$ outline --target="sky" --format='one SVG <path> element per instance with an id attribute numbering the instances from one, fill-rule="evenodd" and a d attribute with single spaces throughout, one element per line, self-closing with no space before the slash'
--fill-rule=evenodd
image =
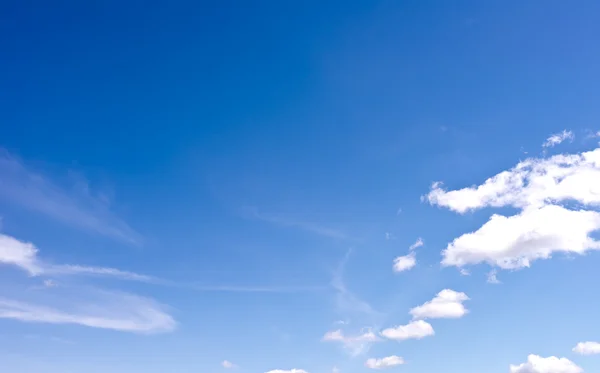
<path id="1" fill-rule="evenodd" d="M 595 1 L 271 1 L 8 1 L 0 1 L 0 371 L 31 373 L 170 372 L 251 373 L 365 373 L 379 370 L 410 373 L 575 373 L 600 371 L 600 300 L 596 293 L 600 279 L 600 56 L 600 4 Z"/>

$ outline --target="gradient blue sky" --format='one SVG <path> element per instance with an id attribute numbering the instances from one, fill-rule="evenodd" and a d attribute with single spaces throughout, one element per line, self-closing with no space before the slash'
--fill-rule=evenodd
<path id="1" fill-rule="evenodd" d="M 600 4 L 596 1 L 186 1 L 131 1 L 1 1 L 0 11 L 0 371 L 32 373 L 219 372 L 261 373 L 276 370 L 316 373 L 370 371 L 367 361 L 397 355 L 406 363 L 388 369 L 408 373 L 510 372 L 555 373 L 559 371 L 527 365 L 528 355 L 564 357 L 588 372 L 600 371 L 600 357 L 572 352 L 578 342 L 600 341 L 599 256 L 599 237 L 600 133 Z M 382 330 L 412 322 L 411 309 L 433 299 L 443 288 L 465 293 L 469 300 L 424 318 L 436 335 L 388 341 Z M 509 203 L 493 191 L 456 190 L 475 186 L 529 158 L 538 171 L 525 175 L 529 184 L 502 190 Z M 494 213 L 520 220 L 514 225 L 495 226 L 472 239 L 452 241 L 483 226 Z M 572 177 L 569 189 L 536 182 L 558 167 Z M 394 257 L 417 261 L 410 269 L 394 272 Z M 575 161 L 565 166 L 554 154 L 570 153 Z M 531 258 L 530 266 L 505 264 L 514 259 Z M 559 134 L 555 143 L 543 145 L 552 134 Z M 421 237 L 425 245 L 408 250 Z"/>

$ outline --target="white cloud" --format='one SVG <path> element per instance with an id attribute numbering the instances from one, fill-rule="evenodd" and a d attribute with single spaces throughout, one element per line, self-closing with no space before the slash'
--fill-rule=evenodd
<path id="1" fill-rule="evenodd" d="M 497 271 L 498 270 L 494 269 L 487 273 L 487 282 L 491 284 L 501 284 L 497 277 Z"/>
<path id="2" fill-rule="evenodd" d="M 32 244 L 28 242 L 23 242 L 6 235 L 0 234 L 0 264 L 5 264 L 17 266 L 32 275 L 37 275 L 42 271 L 37 260 L 37 248 Z"/>
<path id="3" fill-rule="evenodd" d="M 410 312 L 414 319 L 456 318 L 460 318 L 467 314 L 468 310 L 464 307 L 463 302 L 469 300 L 469 297 L 464 293 L 448 289 L 444 289 L 437 294 L 432 300 L 427 302 L 420 306 L 411 309 Z"/>
<path id="4" fill-rule="evenodd" d="M 575 201 L 584 205 L 600 206 L 600 147 L 595 150 L 578 154 L 556 155 L 546 159 L 527 159 L 508 171 L 504 171 L 486 180 L 482 185 L 449 191 L 444 190 L 439 182 L 433 183 L 430 193 L 422 198 L 433 205 L 444 207 L 461 214 L 469 211 L 486 207 L 499 207 L 510 206 L 522 209 L 526 207 L 541 207 L 550 203 L 556 203 L 568 201 Z"/>
<path id="5" fill-rule="evenodd" d="M 499 173 L 478 186 L 448 191 L 443 189 L 441 183 L 434 183 L 429 194 L 422 198 L 433 205 L 445 207 L 458 213 L 489 207 L 513 207 L 521 210 L 511 217 L 495 214 L 478 230 L 462 235 L 449 244 L 443 253 L 442 265 L 458 267 L 485 262 L 503 269 L 516 269 L 530 266 L 533 260 L 550 258 L 555 251 L 582 254 L 589 250 L 600 249 L 600 243 L 589 235 L 600 228 L 600 213 L 592 209 L 600 205 L 600 147 L 592 151 L 567 155 L 557 155 L 547 158 L 525 160 L 510 170 Z"/>
<path id="6" fill-rule="evenodd" d="M 80 179 L 77 183 L 81 187 L 68 191 L 60 187 L 42 175 L 29 170 L 23 163 L 11 155 L 5 150 L 0 149 L 0 197 L 7 202 L 47 216 L 55 220 L 71 226 L 132 244 L 141 244 L 143 237 L 112 212 L 106 196 L 95 196 L 91 194 L 86 182 Z"/>
<path id="7" fill-rule="evenodd" d="M 416 264 L 416 257 L 414 253 L 410 253 L 410 254 L 403 256 L 396 257 L 394 260 L 393 267 L 394 272 L 401 272 L 409 270 L 413 268 Z"/>
<path id="8" fill-rule="evenodd" d="M 573 348 L 573 352 L 574 352 L 581 355 L 591 355 L 600 354 L 600 343 L 596 342 L 580 342 Z"/>
<path id="9" fill-rule="evenodd" d="M 462 267 L 459 271 L 462 276 L 470 276 L 471 274 L 469 270 L 463 268 Z"/>
<path id="10" fill-rule="evenodd" d="M 295 369 L 287 370 L 275 369 L 277 370 L 272 370 L 264 373 L 308 373 L 307 371 L 300 369 Z"/>
<path id="11" fill-rule="evenodd" d="M 371 358 L 366 361 L 365 366 L 371 369 L 382 369 L 400 365 L 405 363 L 404 358 L 393 355 L 379 359 Z"/>
<path id="12" fill-rule="evenodd" d="M 110 329 L 120 331 L 147 334 L 173 331 L 176 326 L 175 320 L 168 314 L 161 309 L 164 307 L 150 299 L 123 293 L 117 293 L 85 289 L 85 291 L 74 296 L 55 298 L 53 302 L 58 304 L 51 306 L 41 305 L 12 299 L 0 298 L 0 318 L 17 320 L 22 322 L 60 324 L 75 324 L 95 328 Z"/>
<path id="13" fill-rule="evenodd" d="M 572 131 L 562 130 L 564 131 L 554 134 L 553 134 L 546 139 L 542 146 L 545 148 L 553 147 L 560 144 L 566 140 L 571 140 L 571 142 L 574 138 L 574 135 Z"/>
<path id="14" fill-rule="evenodd" d="M 340 373 L 340 369 L 336 366 L 335 365 L 332 369 L 332 373 Z"/>
<path id="15" fill-rule="evenodd" d="M 433 336 L 435 333 L 433 327 L 428 323 L 422 320 L 416 320 L 418 321 L 413 321 L 408 324 L 386 329 L 381 332 L 381 334 L 384 338 L 401 341 L 411 339 L 421 339 L 428 336 Z"/>
<path id="16" fill-rule="evenodd" d="M 419 237 L 414 244 L 412 244 L 409 248 L 410 251 L 415 250 L 415 249 L 423 246 L 424 244 L 423 238 Z"/>
<path id="17" fill-rule="evenodd" d="M 50 279 L 47 279 L 43 281 L 43 283 L 44 287 L 49 288 L 55 287 L 59 285 L 54 280 Z"/>
<path id="18" fill-rule="evenodd" d="M 44 271 L 44 273 L 49 274 L 72 275 L 81 275 L 104 276 L 127 280 L 143 282 L 153 282 L 158 280 L 150 276 L 139 274 L 132 272 L 119 270 L 119 269 L 103 267 L 84 266 L 76 265 L 57 265 L 47 267 Z"/>
<path id="19" fill-rule="evenodd" d="M 223 365 L 221 366 L 227 369 L 230 369 L 237 368 L 237 365 L 227 360 L 224 360 L 221 365 Z"/>
<path id="20" fill-rule="evenodd" d="M 38 257 L 39 250 L 31 243 L 22 241 L 6 235 L 0 234 L 0 264 L 13 265 L 25 271 L 32 276 L 50 275 L 57 276 L 86 276 L 105 277 L 122 280 L 142 282 L 166 286 L 185 288 L 198 291 L 213 292 L 259 292 L 282 293 L 314 291 L 320 289 L 316 287 L 298 287 L 248 286 L 206 285 L 195 283 L 180 283 L 128 271 L 119 270 L 115 268 L 77 265 L 61 265 L 51 264 Z M 352 294 L 346 294 L 346 298 L 350 298 Z"/>
<path id="21" fill-rule="evenodd" d="M 457 238 L 447 246 L 443 253 L 442 265 L 461 267 L 467 265 L 485 262 L 493 266 L 497 266 L 503 269 L 517 269 L 530 266 L 531 262 L 540 259 L 548 259 L 556 252 L 583 254 L 588 250 L 600 249 L 600 242 L 591 238 L 590 234 L 600 228 L 600 213 L 594 211 L 578 210 L 569 210 L 561 206 L 549 205 L 541 208 L 535 208 L 527 209 L 516 215 L 508 217 L 495 214 L 480 228 L 474 232 L 465 234 Z"/>
<path id="22" fill-rule="evenodd" d="M 338 342 L 342 344 L 345 348 L 349 350 L 352 355 L 355 356 L 365 352 L 371 344 L 371 343 L 380 341 L 376 334 L 369 330 L 366 331 L 358 335 L 352 336 L 346 336 L 342 330 L 338 329 L 339 330 L 329 331 L 323 336 L 322 341 L 327 342 Z"/>
<path id="23" fill-rule="evenodd" d="M 545 358 L 535 355 L 529 355 L 526 363 L 518 365 L 510 365 L 510 373 L 580 373 L 584 370 L 566 358 L 558 358 L 553 356 Z"/>
<path id="24" fill-rule="evenodd" d="M 145 282 L 158 281 L 152 277 L 131 272 L 120 270 L 113 268 L 72 265 L 55 265 L 44 262 L 38 256 L 39 251 L 32 243 L 19 240 L 8 235 L 0 234 L 0 264 L 2 263 L 15 266 L 25 271 L 31 276 L 46 275 L 87 275 L 111 277 L 126 280 Z"/>

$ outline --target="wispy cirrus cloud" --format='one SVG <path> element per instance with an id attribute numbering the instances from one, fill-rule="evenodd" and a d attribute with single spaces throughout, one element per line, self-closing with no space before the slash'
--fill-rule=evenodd
<path id="1" fill-rule="evenodd" d="M 341 230 L 325 226 L 317 223 L 299 220 L 287 216 L 260 212 L 256 207 L 245 207 L 242 211 L 244 216 L 254 219 L 261 220 L 266 222 L 284 227 L 295 228 L 321 236 L 338 240 L 347 240 L 350 238 L 346 233 Z"/>
<path id="2" fill-rule="evenodd" d="M 550 148 L 560 144 L 565 141 L 567 140 L 571 140 L 571 142 L 574 138 L 574 135 L 572 131 L 566 130 L 564 130 L 561 132 L 553 134 L 546 139 L 542 146 L 545 148 Z"/>
<path id="3" fill-rule="evenodd" d="M 21 300 L 0 297 L 0 318 L 9 319 L 30 323 L 71 324 L 118 331 L 148 334 L 173 331 L 177 324 L 173 317 L 166 312 L 163 306 L 151 299 L 125 293 L 101 291 L 89 287 L 73 293 L 72 288 L 68 295 L 51 296 L 45 295 L 43 305 L 39 301 Z"/>
<path id="4" fill-rule="evenodd" d="M 54 277 L 77 276 L 108 278 L 126 281 L 136 281 L 156 285 L 180 288 L 203 292 L 240 292 L 263 293 L 292 293 L 309 292 L 323 290 L 325 287 L 313 286 L 305 286 L 287 287 L 283 286 L 219 285 L 188 281 L 187 282 L 170 280 L 109 267 L 87 266 L 68 264 L 52 264 L 39 257 L 39 250 L 33 243 L 20 240 L 4 234 L 0 234 L 0 264 L 9 265 L 19 268 L 31 276 L 50 276 Z M 49 278 L 43 281 L 45 287 L 53 287 L 58 284 Z"/>
<path id="5" fill-rule="evenodd" d="M 83 185 L 75 190 L 68 190 L 59 186 L 49 178 L 28 168 L 26 164 L 0 147 L 0 198 L 7 203 L 14 204 L 33 212 L 41 214 L 69 226 L 80 229 L 134 245 L 141 245 L 143 237 L 112 211 L 106 198 L 92 195 L 87 185 Z"/>
<path id="6" fill-rule="evenodd" d="M 384 317 L 382 313 L 373 308 L 368 302 L 362 299 L 357 295 L 346 287 L 343 277 L 344 269 L 352 251 L 350 249 L 346 254 L 334 273 L 331 285 L 335 293 L 335 306 L 336 310 L 344 319 L 351 320 L 353 324 L 360 325 L 368 325 L 368 327 L 364 327 L 358 332 L 354 331 L 350 336 L 340 329 L 328 332 L 324 336 L 323 341 L 336 341 L 341 342 L 346 350 L 350 352 L 350 355 L 355 356 L 362 354 L 368 351 L 373 343 L 380 340 L 375 333 Z M 345 322 L 347 329 L 349 322 Z"/>

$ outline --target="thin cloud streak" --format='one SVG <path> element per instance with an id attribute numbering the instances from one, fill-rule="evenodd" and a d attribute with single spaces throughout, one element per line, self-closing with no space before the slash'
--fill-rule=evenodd
<path id="1" fill-rule="evenodd" d="M 97 197 L 90 194 L 87 184 L 75 191 L 66 191 L 42 175 L 34 172 L 27 168 L 25 164 L 13 156 L 7 151 L 0 148 L 0 199 L 48 217 L 69 226 L 111 238 L 116 240 L 135 245 L 141 245 L 143 241 L 142 236 L 112 212 L 106 199 Z"/>
<path id="2" fill-rule="evenodd" d="M 284 227 L 295 228 L 309 232 L 318 235 L 339 240 L 348 240 L 349 238 L 347 234 L 340 230 L 327 227 L 311 222 L 299 221 L 272 214 L 259 212 L 255 207 L 248 207 L 243 209 L 244 215 L 252 218 Z"/>
<path id="3" fill-rule="evenodd" d="M 60 304 L 51 306 L 0 297 L 0 318 L 9 319 L 30 323 L 63 324 L 73 324 L 95 328 L 144 334 L 160 333 L 173 331 L 177 325 L 176 321 L 167 313 L 163 311 L 163 306 L 151 299 L 124 293 L 117 293 L 102 291 L 93 291 L 87 288 L 85 292 L 78 295 L 84 299 L 57 298 Z"/>

